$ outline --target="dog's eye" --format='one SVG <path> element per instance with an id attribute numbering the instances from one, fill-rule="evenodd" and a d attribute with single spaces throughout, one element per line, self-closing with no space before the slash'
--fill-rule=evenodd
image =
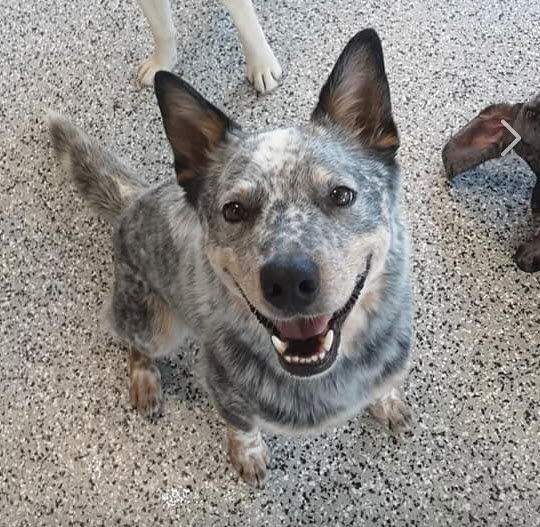
<path id="1" fill-rule="evenodd" d="M 342 207 L 346 207 L 351 205 L 354 201 L 356 195 L 354 191 L 344 186 L 339 186 L 332 190 L 330 196 L 333 202 L 337 206 Z"/>
<path id="2" fill-rule="evenodd" d="M 526 111 L 526 117 L 531 120 L 534 120 L 540 117 L 540 112 L 538 109 L 534 108 L 528 108 Z"/>
<path id="3" fill-rule="evenodd" d="M 245 208 L 241 204 L 237 202 L 232 202 L 224 205 L 222 211 L 224 219 L 228 222 L 233 223 L 239 222 L 245 220 L 247 217 L 247 212 Z"/>

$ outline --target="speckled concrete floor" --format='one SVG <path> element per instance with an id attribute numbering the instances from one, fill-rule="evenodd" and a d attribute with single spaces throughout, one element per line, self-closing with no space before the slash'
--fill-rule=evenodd
<path id="1" fill-rule="evenodd" d="M 166 398 L 164 417 L 153 425 L 142 420 L 128 405 L 125 349 L 105 333 L 98 318 L 112 277 L 109 227 L 91 217 L 53 160 L 43 124 L 43 108 L 52 107 L 65 112 L 117 150 L 152 181 L 170 174 L 170 157 L 152 92 L 135 88 L 133 71 L 149 49 L 148 30 L 133 2 L 44 0 L 29 2 L 5 0 L 0 4 L 0 242 L 1 367 L 0 372 L 0 525 L 244 525 L 539 525 L 540 276 L 520 273 L 510 259 L 515 249 L 535 228 L 527 205 L 533 180 L 525 165 L 514 156 L 491 162 L 448 187 L 441 174 L 440 149 L 448 135 L 484 105 L 500 100 L 522 100 L 537 90 L 540 59 L 540 10 L 534 1 L 436 0 L 427 11 L 420 0 L 258 1 L 261 21 L 286 73 L 283 84 L 273 95 L 258 99 L 243 79 L 243 61 L 231 23 L 218 4 L 183 0 L 174 3 L 180 60 L 177 71 L 248 127 L 268 127 L 305 119 L 335 58 L 349 37 L 365 26 L 376 26 L 383 39 L 396 116 L 403 137 L 400 158 L 413 238 L 417 305 L 415 362 L 406 390 L 418 416 L 413 436 L 401 441 L 393 440 L 366 415 L 312 439 L 270 438 L 274 459 L 266 489 L 257 492 L 242 485 L 224 458 L 221 424 L 191 373 L 196 347 L 186 345 L 175 359 L 165 362 Z"/>

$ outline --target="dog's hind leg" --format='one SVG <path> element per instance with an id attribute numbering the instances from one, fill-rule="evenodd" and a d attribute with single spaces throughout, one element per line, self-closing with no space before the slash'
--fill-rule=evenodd
<path id="1" fill-rule="evenodd" d="M 238 31 L 246 59 L 247 75 L 249 80 L 258 92 L 265 93 L 275 89 L 282 74 L 282 69 L 267 41 L 264 33 L 259 23 L 251 0 L 222 0 L 223 4 L 228 11 Z"/>
<path id="2" fill-rule="evenodd" d="M 155 359 L 166 356 L 175 350 L 187 334 L 187 330 L 172 312 L 166 302 L 151 291 L 146 282 L 128 269 L 126 265 L 119 264 L 115 270 L 115 282 L 108 317 L 114 331 L 130 345 L 128 365 L 130 402 L 143 416 L 151 417 L 160 413 L 162 400 L 161 375 Z"/>
<path id="3" fill-rule="evenodd" d="M 150 417 L 159 414 L 161 408 L 162 402 L 161 374 L 154 360 L 143 354 L 135 348 L 131 348 L 129 352 L 128 363 L 129 385 L 129 395 L 130 401 L 133 407 L 138 409 L 143 416 Z"/>
<path id="4" fill-rule="evenodd" d="M 140 65 L 137 72 L 137 76 L 141 85 L 148 86 L 153 86 L 155 73 L 160 70 L 164 70 L 171 71 L 177 60 L 177 56 L 174 25 L 173 25 L 171 8 L 169 0 L 138 0 L 139 3 L 149 23 L 154 40 L 154 50 L 151 56 L 144 60 Z"/>

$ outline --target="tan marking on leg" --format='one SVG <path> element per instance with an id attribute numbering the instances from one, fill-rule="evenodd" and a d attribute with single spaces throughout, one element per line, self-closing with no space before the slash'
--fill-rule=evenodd
<path id="1" fill-rule="evenodd" d="M 141 353 L 136 348 L 131 348 L 129 353 L 128 364 L 128 371 L 130 379 L 129 395 L 131 404 L 143 415 L 147 417 L 152 417 L 160 412 L 162 400 L 161 377 L 159 369 L 151 359 Z"/>
<path id="2" fill-rule="evenodd" d="M 148 355 L 155 359 L 161 357 L 168 356 L 177 349 L 180 344 L 190 333 L 190 329 L 179 321 L 171 310 L 168 304 L 162 299 L 154 295 L 150 295 L 147 299 L 148 310 L 152 318 L 152 335 L 149 347 Z"/>
<path id="3" fill-rule="evenodd" d="M 169 307 L 165 302 L 156 296 L 152 295 L 148 300 L 149 311 L 153 313 L 154 339 L 157 341 L 166 341 L 171 338 L 175 329 L 176 325 L 174 316 Z"/>
<path id="4" fill-rule="evenodd" d="M 271 457 L 270 451 L 263 439 L 260 430 L 256 428 L 249 432 L 245 432 L 235 428 L 232 424 L 227 424 L 226 442 L 227 454 L 232 464 L 246 483 L 252 486 L 260 488 L 264 486 L 267 470 L 267 466 L 270 461 Z"/>

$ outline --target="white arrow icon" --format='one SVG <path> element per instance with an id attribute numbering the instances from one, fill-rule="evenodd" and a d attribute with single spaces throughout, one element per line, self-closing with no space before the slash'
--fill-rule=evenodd
<path id="1" fill-rule="evenodd" d="M 521 139 L 521 137 L 504 119 L 500 121 L 509 131 L 515 138 L 510 145 L 508 145 L 502 152 L 500 157 L 504 156 L 512 150 L 515 146 Z"/>

